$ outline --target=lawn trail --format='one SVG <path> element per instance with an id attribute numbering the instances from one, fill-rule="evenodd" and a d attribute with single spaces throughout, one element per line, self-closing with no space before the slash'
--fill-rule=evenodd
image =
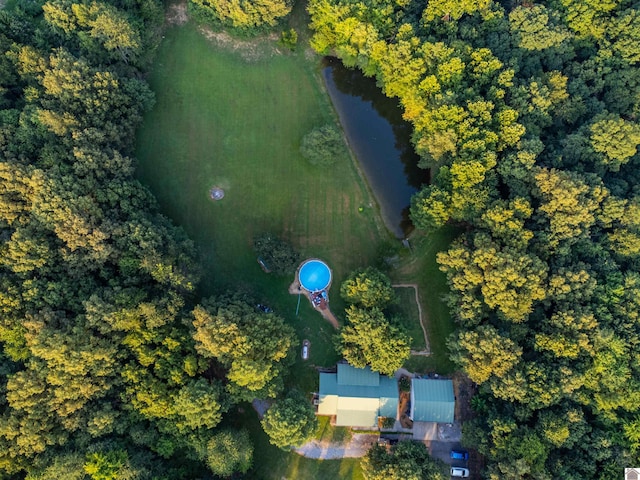
<path id="1" fill-rule="evenodd" d="M 411 351 L 411 355 L 431 355 L 431 351 L 426 327 L 426 323 L 428 320 L 425 313 L 422 308 L 419 296 L 418 285 L 416 284 L 403 284 L 393 284 L 392 287 L 395 288 L 413 288 L 415 293 L 415 300 L 418 308 L 420 325 L 422 329 L 424 336 L 425 346 L 425 350 L 421 351 Z"/>

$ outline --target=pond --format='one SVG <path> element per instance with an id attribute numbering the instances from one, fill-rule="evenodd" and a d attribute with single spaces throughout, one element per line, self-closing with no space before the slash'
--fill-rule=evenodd
<path id="1" fill-rule="evenodd" d="M 415 154 L 410 139 L 412 132 L 412 126 L 402 119 L 402 111 L 397 99 L 387 98 L 376 84 L 375 79 L 365 77 L 359 70 L 346 68 L 337 58 L 328 57 L 324 59 L 323 75 L 327 89 L 337 112 L 349 143 L 372 190 L 380 207 L 382 217 L 389 230 L 399 238 L 404 238 L 413 228 L 408 215 L 411 196 L 430 180 L 429 171 L 417 167 L 419 157 Z"/>

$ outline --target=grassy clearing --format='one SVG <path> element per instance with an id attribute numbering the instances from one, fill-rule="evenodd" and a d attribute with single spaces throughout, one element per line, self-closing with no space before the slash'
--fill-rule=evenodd
<path id="1" fill-rule="evenodd" d="M 415 289 L 408 287 L 399 287 L 394 289 L 398 302 L 389 308 L 389 312 L 391 317 L 396 319 L 406 332 L 411 336 L 412 340 L 411 346 L 412 350 L 422 351 L 426 348 L 423 331 L 420 325 L 420 317 L 418 307 L 415 298 Z"/>
<path id="2" fill-rule="evenodd" d="M 157 96 L 157 106 L 147 116 L 137 137 L 138 175 L 157 197 L 162 211 L 185 229 L 201 250 L 204 276 L 199 294 L 208 295 L 230 288 L 246 290 L 285 318 L 295 328 L 301 343 L 304 338 L 311 342 L 309 361 L 303 361 L 298 349 L 287 384 L 308 393 L 318 389 L 317 366 L 331 366 L 339 359 L 332 344 L 336 331 L 311 308 L 306 298 L 302 298 L 296 315 L 298 298 L 286 292 L 293 278 L 263 274 L 251 247 L 254 234 L 269 231 L 291 242 L 306 255 L 324 258 L 333 269 L 334 283 L 330 292 L 332 309 L 340 319 L 344 305 L 338 294 L 339 285 L 353 269 L 377 263 L 381 247 L 390 237 L 378 227 L 380 219 L 375 208 L 357 209 L 372 203 L 366 187 L 351 162 L 324 169 L 311 166 L 299 154 L 300 140 L 315 127 L 337 121 L 318 74 L 318 63 L 308 57 L 304 4 L 298 3 L 289 22 L 297 29 L 302 43 L 295 54 L 274 54 L 274 44 L 255 42 L 240 46 L 205 38 L 193 24 L 168 29 L 149 80 Z M 454 232 L 443 231 L 417 242 L 416 249 L 392 275 L 396 281 L 420 284 L 423 307 L 429 316 L 429 334 L 434 357 L 412 357 L 409 369 L 447 373 L 454 369 L 447 359 L 444 341 L 452 329 L 449 314 L 438 298 L 446 289 L 445 279 L 435 266 L 434 252 L 445 249 Z M 250 430 L 255 445 L 254 466 L 249 479 L 362 479 L 359 460 L 312 461 L 270 445 L 250 405 L 225 419 L 225 424 Z M 332 428 L 321 418 L 320 438 L 338 441 L 349 434 L 348 430 Z M 215 185 L 225 189 L 225 199 L 216 203 L 208 199 L 209 189 Z M 407 318 L 417 315 L 413 298 L 402 302 Z M 245 48 L 255 49 L 243 56 Z"/>
<path id="3" fill-rule="evenodd" d="M 339 442 L 348 441 L 352 436 L 351 428 L 343 427 L 337 427 L 330 424 L 330 417 L 326 416 L 318 416 L 318 428 L 314 438 L 319 441 L 325 442 Z"/>
<path id="4" fill-rule="evenodd" d="M 205 294 L 244 284 L 258 293 L 273 293 L 268 285 L 274 281 L 260 271 L 251 248 L 252 238 L 257 233 L 269 231 L 286 238 L 308 255 L 320 256 L 328 261 L 338 282 L 352 269 L 369 263 L 375 254 L 378 232 L 373 216 L 358 212 L 358 207 L 369 202 L 367 194 L 353 166 L 347 163 L 324 169 L 311 166 L 299 155 L 300 140 L 311 128 L 334 121 L 333 113 L 310 64 L 302 55 L 278 55 L 249 62 L 236 53 L 214 47 L 193 25 L 168 30 L 149 80 L 158 97 L 156 107 L 148 115 L 138 135 L 139 176 L 151 188 L 165 213 L 185 229 L 201 248 L 204 273 L 201 291 Z M 225 198 L 217 203 L 208 199 L 208 192 L 214 184 L 225 189 Z"/>
<path id="5" fill-rule="evenodd" d="M 411 238 L 413 251 L 403 258 L 400 267 L 389 273 L 394 283 L 416 283 L 419 288 L 419 293 L 423 311 L 426 318 L 426 326 L 432 355 L 427 357 L 419 356 L 414 356 L 409 359 L 405 366 L 408 370 L 422 372 L 436 372 L 442 374 L 452 374 L 457 367 L 449 360 L 449 353 L 445 342 L 455 328 L 448 309 L 442 298 L 448 291 L 446 277 L 439 269 L 435 258 L 437 252 L 446 250 L 451 242 L 459 233 L 455 228 L 446 227 L 427 235 L 416 234 Z"/>

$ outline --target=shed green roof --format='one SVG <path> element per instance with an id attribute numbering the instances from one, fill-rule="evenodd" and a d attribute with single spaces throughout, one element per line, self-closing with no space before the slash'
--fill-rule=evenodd
<path id="1" fill-rule="evenodd" d="M 439 380 L 425 379 L 412 379 L 412 417 L 413 421 L 433 422 L 444 423 L 452 423 L 454 419 L 455 400 L 452 381 L 444 379 Z"/>

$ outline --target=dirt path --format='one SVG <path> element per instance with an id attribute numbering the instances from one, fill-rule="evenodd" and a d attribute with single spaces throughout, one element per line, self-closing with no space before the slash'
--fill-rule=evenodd
<path id="1" fill-rule="evenodd" d="M 315 309 L 320 312 L 323 317 L 324 318 L 330 323 L 334 326 L 335 329 L 339 329 L 340 327 L 338 320 L 328 307 L 325 310 Z"/>
<path id="2" fill-rule="evenodd" d="M 322 442 L 314 440 L 296 449 L 295 452 L 307 458 L 320 459 L 356 458 L 364 456 L 374 443 L 378 442 L 378 434 L 354 434 L 349 442 L 345 443 L 329 442 Z"/>
<path id="3" fill-rule="evenodd" d="M 324 319 L 328 321 L 335 329 L 339 329 L 340 327 L 338 320 L 332 312 L 329 307 L 328 302 L 325 304 L 325 308 L 320 308 L 313 304 L 306 290 L 302 289 L 299 281 L 298 280 L 298 271 L 296 271 L 296 276 L 294 282 L 290 285 L 288 290 L 290 294 L 295 295 L 303 295 L 316 311 L 320 313 Z M 326 290 L 328 296 L 328 291 L 331 285 L 330 283 Z"/>
<path id="4" fill-rule="evenodd" d="M 427 319 L 422 309 L 418 291 L 418 284 L 407 284 L 401 283 L 399 284 L 393 284 L 392 287 L 397 288 L 413 288 L 415 293 L 415 298 L 419 313 L 419 319 L 425 342 L 425 351 L 411 351 L 411 355 L 431 355 L 431 351 L 425 324 Z"/>
<path id="5" fill-rule="evenodd" d="M 187 11 L 187 1 L 182 1 L 180 2 L 171 4 L 167 9 L 165 18 L 168 25 L 176 25 L 178 26 L 186 24 L 189 19 Z"/>

